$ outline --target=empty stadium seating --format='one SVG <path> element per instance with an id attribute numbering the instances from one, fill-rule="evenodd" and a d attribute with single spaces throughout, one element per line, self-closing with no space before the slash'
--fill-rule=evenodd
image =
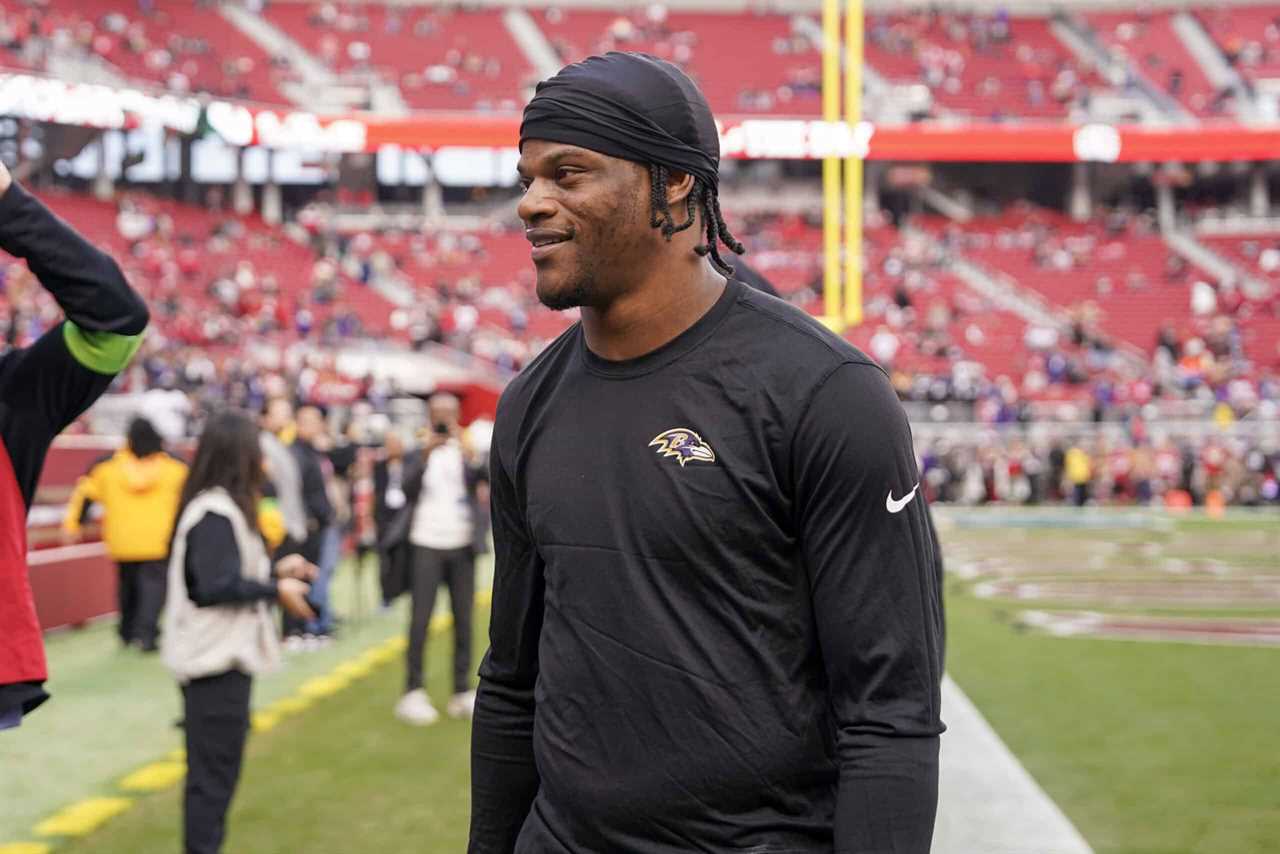
<path id="1" fill-rule="evenodd" d="M 457 11 L 436 6 L 408 8 L 369 4 L 320 4 L 276 3 L 268 7 L 266 18 L 312 53 L 338 71 L 370 69 L 399 86 L 407 104 L 413 109 L 484 110 L 513 110 L 523 105 L 525 87 L 534 81 L 531 67 L 503 24 L 501 10 Z"/>
<path id="2" fill-rule="evenodd" d="M 89 4 L 71 0 L 54 0 L 41 6 L 29 6 L 10 0 L 0 5 L 6 20 L 15 22 L 23 37 L 16 40 L 25 43 L 34 33 L 66 48 L 77 46 L 86 53 L 95 55 L 128 79 L 172 90 L 199 92 L 275 104 L 290 103 L 276 85 L 290 74 L 220 14 L 214 5 L 186 1 L 157 3 L 149 14 L 141 11 L 138 3 L 127 0 L 94 0 Z M 11 41 L 3 62 L 22 64 L 24 53 Z"/>
<path id="3" fill-rule="evenodd" d="M 1053 33 L 1048 18 L 964 15 L 932 11 L 889 15 L 869 15 L 867 21 L 866 63 L 892 82 L 926 83 L 933 94 L 935 105 L 947 111 L 981 119 L 997 118 L 1060 119 L 1068 116 L 1071 107 L 1090 90 L 1106 86 L 1093 70 L 1082 66 Z"/>
<path id="4" fill-rule="evenodd" d="M 654 20 L 646 15 L 620 15 L 616 12 L 555 9 L 533 12 L 545 36 L 564 62 L 576 61 L 588 55 L 609 50 L 642 51 L 677 63 L 700 84 L 717 114 L 764 113 L 787 115 L 815 115 L 819 113 L 820 55 L 807 37 L 797 32 L 792 16 L 775 14 L 673 12 Z"/>
<path id="5" fill-rule="evenodd" d="M 1156 85 L 1163 88 L 1196 117 L 1224 116 L 1224 104 L 1218 101 L 1216 89 L 1175 31 L 1172 24 L 1174 12 L 1108 12 L 1087 14 L 1083 17 L 1101 41 L 1115 53 L 1127 58 L 1133 68 L 1139 71 Z"/>
<path id="6" fill-rule="evenodd" d="M 1199 9 L 1195 13 L 1199 21 L 1240 73 L 1250 81 L 1280 77 L 1280 7 L 1273 5 L 1248 6 L 1218 5 Z"/>

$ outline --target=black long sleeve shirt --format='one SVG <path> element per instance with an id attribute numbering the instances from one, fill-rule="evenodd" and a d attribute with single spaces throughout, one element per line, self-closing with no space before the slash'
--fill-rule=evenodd
<path id="1" fill-rule="evenodd" d="M 25 557 L 25 520 L 52 439 L 99 398 L 136 350 L 149 319 L 147 308 L 110 257 L 93 246 L 15 182 L 0 198 L 0 249 L 26 261 L 30 270 L 63 310 L 67 318 L 29 346 L 0 353 L 0 441 L 11 466 L 0 466 L 14 482 L 0 484 L 0 638 L 0 717 L 16 708 L 28 713 L 48 697 L 42 686 L 45 667 L 41 638 L 29 587 Z"/>
<path id="2" fill-rule="evenodd" d="M 242 576 L 241 559 L 232 524 L 226 516 L 211 512 L 205 514 L 187 533 L 184 572 L 189 598 L 199 607 L 250 603 L 265 599 L 276 599 L 278 586 L 273 582 L 264 582 Z"/>
<path id="3" fill-rule="evenodd" d="M 731 281 L 715 307 L 672 342 L 636 360 L 609 363 L 590 352 L 577 325 L 556 341 L 511 384 L 500 402 L 491 461 L 496 566 L 490 650 L 483 661 L 473 731 L 472 854 L 555 854 L 755 851 L 926 854 L 935 819 L 943 632 L 940 553 L 922 495 L 907 420 L 882 369 L 799 310 Z"/>

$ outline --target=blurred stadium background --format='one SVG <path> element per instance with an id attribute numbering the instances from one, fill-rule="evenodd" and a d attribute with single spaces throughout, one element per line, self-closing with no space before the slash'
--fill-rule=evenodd
<path id="1" fill-rule="evenodd" d="M 1280 5 L 1243 2 L 836 3 L 832 0 L 486 3 L 125 0 L 0 0 L 0 159 L 52 208 L 116 258 L 152 307 L 153 326 L 132 369 L 54 449 L 30 521 L 32 581 L 49 638 L 55 700 L 0 744 L 0 852 L 159 852 L 176 848 L 179 801 L 163 758 L 178 744 L 176 692 L 156 661 L 119 652 L 110 633 L 115 574 L 90 524 L 81 543 L 65 545 L 57 530 L 75 478 L 117 443 L 129 416 L 144 411 L 180 450 L 214 406 L 257 407 L 279 394 L 326 407 L 335 439 L 371 461 L 387 428 L 412 431 L 424 423 L 424 394 L 450 389 L 481 438 L 505 382 L 576 318 L 539 307 L 516 215 L 515 129 L 532 85 L 565 63 L 607 49 L 648 51 L 679 64 L 701 83 L 722 125 L 724 209 L 752 264 L 788 300 L 825 319 L 888 369 L 913 421 L 926 493 L 937 509 L 948 560 L 949 672 L 1088 845 L 1101 852 L 1264 852 L 1280 848 L 1280 681 L 1280 167 Z M 332 646 L 292 656 L 286 673 L 261 683 L 245 781 L 230 822 L 233 852 L 462 851 L 468 810 L 465 723 L 412 731 L 392 719 L 403 609 L 377 610 L 372 560 L 344 564 L 335 598 L 346 623 Z M 1085 846 L 997 833 L 1012 812 L 949 799 L 944 788 L 939 851 L 1086 851 Z M 25 345 L 58 320 L 58 310 L 21 265 L 5 259 L 0 314 L 6 346 Z M 367 471 L 356 465 L 348 480 L 356 545 Z"/>

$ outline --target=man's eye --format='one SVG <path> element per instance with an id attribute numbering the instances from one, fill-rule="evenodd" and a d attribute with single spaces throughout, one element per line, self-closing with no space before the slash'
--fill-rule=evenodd
<path id="1" fill-rule="evenodd" d="M 563 167 L 556 170 L 556 180 L 561 181 L 580 174 L 579 170 L 568 168 L 563 168 Z"/>

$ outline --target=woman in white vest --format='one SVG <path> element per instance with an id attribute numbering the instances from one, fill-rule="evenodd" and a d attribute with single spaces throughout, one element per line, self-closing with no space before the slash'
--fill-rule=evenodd
<path id="1" fill-rule="evenodd" d="M 276 599 L 287 612 L 304 619 L 315 616 L 305 599 L 316 567 L 294 554 L 272 565 L 256 519 L 265 477 L 257 426 L 246 416 L 235 411 L 212 415 L 203 432 L 181 496 L 168 571 L 169 588 L 161 644 L 163 660 L 182 686 L 188 771 L 184 795 L 184 849 L 187 854 L 215 854 L 221 849 L 227 812 L 238 779 L 250 717 L 251 677 L 279 665 L 279 641 L 268 604 Z"/>

